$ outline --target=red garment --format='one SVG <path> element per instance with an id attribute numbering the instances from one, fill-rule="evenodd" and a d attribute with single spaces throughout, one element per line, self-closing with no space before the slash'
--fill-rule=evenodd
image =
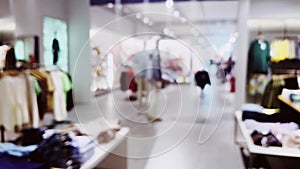
<path id="1" fill-rule="evenodd" d="M 127 88 L 133 92 L 137 92 L 137 84 L 135 80 L 134 73 L 131 69 L 130 71 L 127 71 L 126 74 L 126 86 L 130 86 Z"/>

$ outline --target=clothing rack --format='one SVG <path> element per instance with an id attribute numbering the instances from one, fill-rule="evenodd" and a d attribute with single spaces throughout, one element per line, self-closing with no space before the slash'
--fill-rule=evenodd
<path id="1" fill-rule="evenodd" d="M 4 77 L 5 76 L 15 76 L 25 73 L 23 74 L 27 74 L 30 70 L 34 71 L 37 69 L 30 69 L 25 67 L 23 68 L 22 68 L 14 70 L 5 70 L 1 72 L 0 73 L 0 78 Z M 40 105 L 36 105 L 35 109 L 34 110 L 29 108 L 31 110 L 30 113 L 35 113 L 35 116 L 28 115 L 31 116 L 28 118 L 34 118 L 34 120 L 30 119 L 26 124 L 32 122 L 33 122 L 33 126 L 37 127 L 37 119 L 40 114 L 42 112 L 46 113 L 48 111 L 49 113 L 49 111 L 43 108 L 43 110 L 46 110 L 40 112 L 39 107 L 41 105 L 41 106 L 45 106 L 47 103 L 46 104 L 38 103 L 38 99 L 37 102 L 34 104 L 40 104 Z M 73 98 L 70 98 L 73 96 L 70 96 L 70 91 L 72 94 L 72 87 L 71 87 L 67 89 L 69 90 L 68 91 L 67 95 L 65 92 L 65 97 L 68 98 L 69 98 L 69 102 L 62 106 L 65 107 L 66 107 L 66 111 L 70 110 L 74 105 L 73 104 Z M 5 131 L 8 130 L 12 130 L 7 128 L 6 129 L 5 123 L 1 123 L 3 124 L 0 124 L 0 136 L 1 142 L 5 142 Z M 59 112 L 63 112 L 53 107 L 52 113 Z M 60 98 L 57 100 L 61 99 L 60 95 L 55 95 L 55 93 L 53 93 L 53 99 L 58 97 L 54 97 L 57 96 Z M 59 122 L 63 122 L 63 116 L 60 114 Z M 28 106 L 30 101 L 31 104 L 32 103 L 33 103 L 31 99 L 29 99 Z M 29 83 L 28 79 L 24 81 L 26 81 L 26 85 Z M 33 98 L 35 97 L 29 96 L 25 96 L 28 97 Z M 43 96 L 46 96 L 45 92 Z M 39 112 L 36 111 L 38 108 Z M 61 102 L 59 101 L 55 100 L 57 101 L 55 102 Z M 36 115 L 37 112 L 39 115 Z M 32 87 L 31 90 L 33 90 Z"/>

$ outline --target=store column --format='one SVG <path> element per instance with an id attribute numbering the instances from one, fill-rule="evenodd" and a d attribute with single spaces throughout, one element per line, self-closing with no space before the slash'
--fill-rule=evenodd
<path id="1" fill-rule="evenodd" d="M 248 42 L 248 28 L 247 23 L 249 12 L 250 4 L 250 0 L 240 0 L 239 3 L 238 20 L 238 24 L 237 26 L 239 34 L 239 38 L 237 40 L 237 48 L 236 52 L 237 52 L 236 56 L 237 56 L 236 68 L 235 72 L 243 72 L 241 73 L 236 73 L 236 91 L 235 108 L 240 110 L 240 106 L 245 102 L 246 98 L 246 84 L 247 64 L 247 58 L 248 44 L 244 42 Z"/>
<path id="2" fill-rule="evenodd" d="M 67 8 L 68 12 L 68 19 L 69 26 L 68 24 L 69 38 L 69 56 L 70 72 L 72 76 L 73 80 L 73 88 L 74 92 L 73 94 L 75 103 L 87 103 L 91 101 L 92 96 L 90 91 L 91 77 L 90 49 L 89 40 L 89 30 L 90 26 L 89 19 L 89 0 L 67 0 L 68 4 Z"/>

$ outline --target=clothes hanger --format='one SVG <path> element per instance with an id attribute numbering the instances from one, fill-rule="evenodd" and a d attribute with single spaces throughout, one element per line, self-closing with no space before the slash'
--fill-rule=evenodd
<path id="1" fill-rule="evenodd" d="M 258 26 L 257 31 L 257 37 L 256 35 L 257 40 L 264 40 L 264 38 L 263 34 L 261 30 L 261 28 L 262 27 Z"/>

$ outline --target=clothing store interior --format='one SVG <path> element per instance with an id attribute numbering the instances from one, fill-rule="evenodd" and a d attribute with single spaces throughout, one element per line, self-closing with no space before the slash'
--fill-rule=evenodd
<path id="1" fill-rule="evenodd" d="M 99 0 L 0 0 L 0 169 L 139 169 L 171 168 L 176 169 L 293 169 L 300 168 L 300 0 Z"/>

